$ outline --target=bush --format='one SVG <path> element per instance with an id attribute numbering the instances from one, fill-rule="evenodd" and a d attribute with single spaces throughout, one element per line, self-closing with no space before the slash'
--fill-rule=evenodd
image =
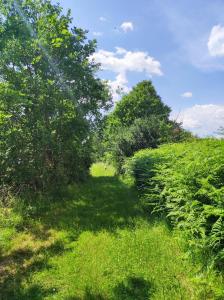
<path id="1" fill-rule="evenodd" d="M 165 145 L 155 150 L 148 149 L 137 152 L 133 158 L 129 159 L 125 167 L 126 172 L 134 176 L 136 184 L 142 195 L 141 200 L 145 208 L 152 213 L 159 212 L 166 215 L 169 219 L 174 227 L 186 232 L 188 237 L 195 249 L 200 249 L 209 257 L 212 253 L 212 260 L 220 266 L 224 263 L 224 157 L 224 141 L 212 139 L 206 139 L 183 143 Z"/>

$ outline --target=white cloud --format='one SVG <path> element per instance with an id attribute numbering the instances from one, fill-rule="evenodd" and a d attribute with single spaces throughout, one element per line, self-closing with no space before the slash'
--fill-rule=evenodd
<path id="1" fill-rule="evenodd" d="M 224 105 L 207 104 L 205 105 L 195 105 L 189 108 L 184 109 L 177 117 L 174 112 L 172 115 L 172 119 L 178 119 L 176 120 L 183 123 L 183 127 L 188 130 L 189 130 L 198 135 L 201 136 L 215 135 L 219 127 L 224 126 Z"/>
<path id="2" fill-rule="evenodd" d="M 116 47 L 116 51 L 114 52 L 107 51 L 102 49 L 92 55 L 90 59 L 94 59 L 96 62 L 101 64 L 103 70 L 111 71 L 116 74 L 116 80 L 109 82 L 111 86 L 113 95 L 115 99 L 117 98 L 115 94 L 118 87 L 125 93 L 129 91 L 128 85 L 127 74 L 129 72 L 134 72 L 145 73 L 149 76 L 156 75 L 163 75 L 161 68 L 160 62 L 154 59 L 153 57 L 149 56 L 147 52 L 137 51 L 128 51 L 124 48 Z"/>
<path id="3" fill-rule="evenodd" d="M 193 96 L 192 92 L 186 92 L 182 94 L 181 97 L 187 98 L 191 98 Z"/>
<path id="4" fill-rule="evenodd" d="M 125 73 L 129 71 L 136 72 L 146 72 L 149 76 L 154 75 L 162 75 L 161 66 L 160 62 L 154 59 L 153 57 L 149 56 L 147 52 L 137 51 L 127 51 L 126 49 L 117 47 L 115 52 L 105 51 L 107 50 L 100 50 L 91 57 L 97 62 L 101 64 L 103 69 L 106 70 L 112 71 L 116 73 Z"/>
<path id="5" fill-rule="evenodd" d="M 224 27 L 220 26 L 222 25 L 217 25 L 212 28 L 209 38 L 208 43 L 209 44 L 207 44 L 209 52 L 211 56 L 224 56 Z"/>
<path id="6" fill-rule="evenodd" d="M 106 22 L 108 20 L 104 17 L 102 16 L 98 18 L 100 19 L 99 20 L 102 22 Z"/>
<path id="7" fill-rule="evenodd" d="M 94 37 L 95 36 L 99 36 L 98 37 L 103 35 L 103 33 L 101 32 L 93 32 Z"/>
<path id="8" fill-rule="evenodd" d="M 112 97 L 115 102 L 119 100 L 121 95 L 128 93 L 130 90 L 127 85 L 128 83 L 128 81 L 125 74 L 120 73 L 120 74 L 117 75 L 115 80 L 114 81 L 110 81 L 108 82 L 111 89 Z"/>
<path id="9" fill-rule="evenodd" d="M 134 30 L 134 26 L 132 22 L 128 21 L 130 22 L 123 22 L 120 27 L 125 33 L 129 31 L 133 31 Z"/>
<path id="10" fill-rule="evenodd" d="M 220 22 L 224 27 L 223 19 L 224 1 L 207 1 L 199 18 L 194 15 L 190 9 L 187 9 L 187 0 L 183 7 L 182 1 L 176 1 L 176 5 L 170 5 L 170 1 L 153 1 L 157 11 L 159 11 L 161 18 L 161 23 L 165 22 L 165 25 L 172 35 L 172 37 L 176 44 L 175 48 L 172 52 L 168 53 L 170 60 L 176 61 L 178 63 L 189 63 L 203 71 L 217 70 L 224 71 L 224 63 L 216 56 L 212 56 L 208 47 L 209 36 L 213 28 L 209 24 L 211 20 L 217 20 L 217 26 Z"/>
<path id="11" fill-rule="evenodd" d="M 121 47 L 115 47 L 116 51 L 116 54 L 119 55 L 126 54 L 127 50 Z"/>

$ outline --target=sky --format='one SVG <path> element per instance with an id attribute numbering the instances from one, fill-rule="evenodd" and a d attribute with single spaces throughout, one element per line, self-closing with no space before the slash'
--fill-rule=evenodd
<path id="1" fill-rule="evenodd" d="M 118 89 L 124 93 L 128 93 L 134 85 L 143 80 L 151 80 L 163 102 L 170 106 L 172 110 L 171 117 L 178 121 L 183 123 L 183 127 L 200 136 L 214 135 L 219 127 L 224 125 L 224 0 L 218 0 L 140 0 L 136 1 L 132 0 L 60 0 L 59 2 L 66 12 L 69 7 L 72 12 L 74 25 L 88 30 L 88 39 L 97 39 L 97 49 L 92 59 L 101 63 L 101 70 L 98 75 L 109 82 L 113 96 L 114 102 L 119 101 Z"/>

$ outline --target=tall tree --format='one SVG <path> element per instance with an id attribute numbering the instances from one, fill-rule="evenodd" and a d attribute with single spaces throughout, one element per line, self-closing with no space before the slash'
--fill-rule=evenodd
<path id="1" fill-rule="evenodd" d="M 178 141 L 190 136 L 189 133 L 185 132 L 178 123 L 170 120 L 169 117 L 171 109 L 163 103 L 160 97 L 153 86 L 151 81 L 146 81 L 146 80 L 137 84 L 130 93 L 124 96 L 117 104 L 113 112 L 108 115 L 104 131 L 104 141 L 103 145 L 107 156 L 114 161 L 118 168 L 120 168 L 125 158 L 133 155 L 135 151 L 145 148 L 155 148 L 162 143 Z"/>
<path id="2" fill-rule="evenodd" d="M 51 4 L 49 0 L 0 0 L 0 138 L 0 175 L 2 182 L 18 185 L 19 184 L 31 186 L 36 189 L 44 188 L 50 184 L 82 179 L 88 168 L 90 163 L 91 135 L 93 126 L 101 117 L 101 109 L 107 109 L 110 99 L 107 87 L 94 76 L 99 66 L 89 59 L 95 50 L 96 41 L 86 41 L 86 31 L 72 26 L 72 19 L 69 11 L 65 16 L 60 6 Z"/>
<path id="3" fill-rule="evenodd" d="M 109 123 L 113 121 L 123 126 L 128 126 L 132 125 L 135 120 L 139 118 L 150 118 L 153 114 L 162 117 L 160 118 L 168 119 L 170 111 L 171 111 L 169 107 L 162 102 L 160 97 L 153 86 L 151 81 L 145 80 L 136 85 L 127 95 L 123 96 L 121 101 L 117 103 L 117 104 L 113 112 L 109 117 Z"/>

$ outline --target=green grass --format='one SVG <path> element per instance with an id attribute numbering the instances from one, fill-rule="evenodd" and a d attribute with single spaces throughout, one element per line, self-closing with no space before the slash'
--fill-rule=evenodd
<path id="1" fill-rule="evenodd" d="M 90 169 L 90 173 L 93 177 L 110 176 L 108 177 L 115 176 L 116 172 L 116 169 L 112 166 L 108 165 L 104 163 L 96 163 L 92 165 Z"/>
<path id="2" fill-rule="evenodd" d="M 193 265 L 189 256 L 184 252 L 182 240 L 171 233 L 164 222 L 155 220 L 150 222 L 140 207 L 136 191 L 117 177 L 113 168 L 100 164 L 94 164 L 91 169 L 91 177 L 86 184 L 69 187 L 65 197 L 59 201 L 41 201 L 20 210 L 15 217 L 13 211 L 12 219 L 21 220 L 14 225 L 13 239 L 6 238 L 5 242 L 8 246 L 2 247 L 2 253 L 0 263 L 0 300 L 39 300 L 43 299 L 54 300 L 92 300 L 161 299 L 222 299 L 215 296 L 209 284 L 208 272 L 202 272 L 199 264 Z M 4 225 L 0 224 L 1 232 L 4 232 Z"/>

